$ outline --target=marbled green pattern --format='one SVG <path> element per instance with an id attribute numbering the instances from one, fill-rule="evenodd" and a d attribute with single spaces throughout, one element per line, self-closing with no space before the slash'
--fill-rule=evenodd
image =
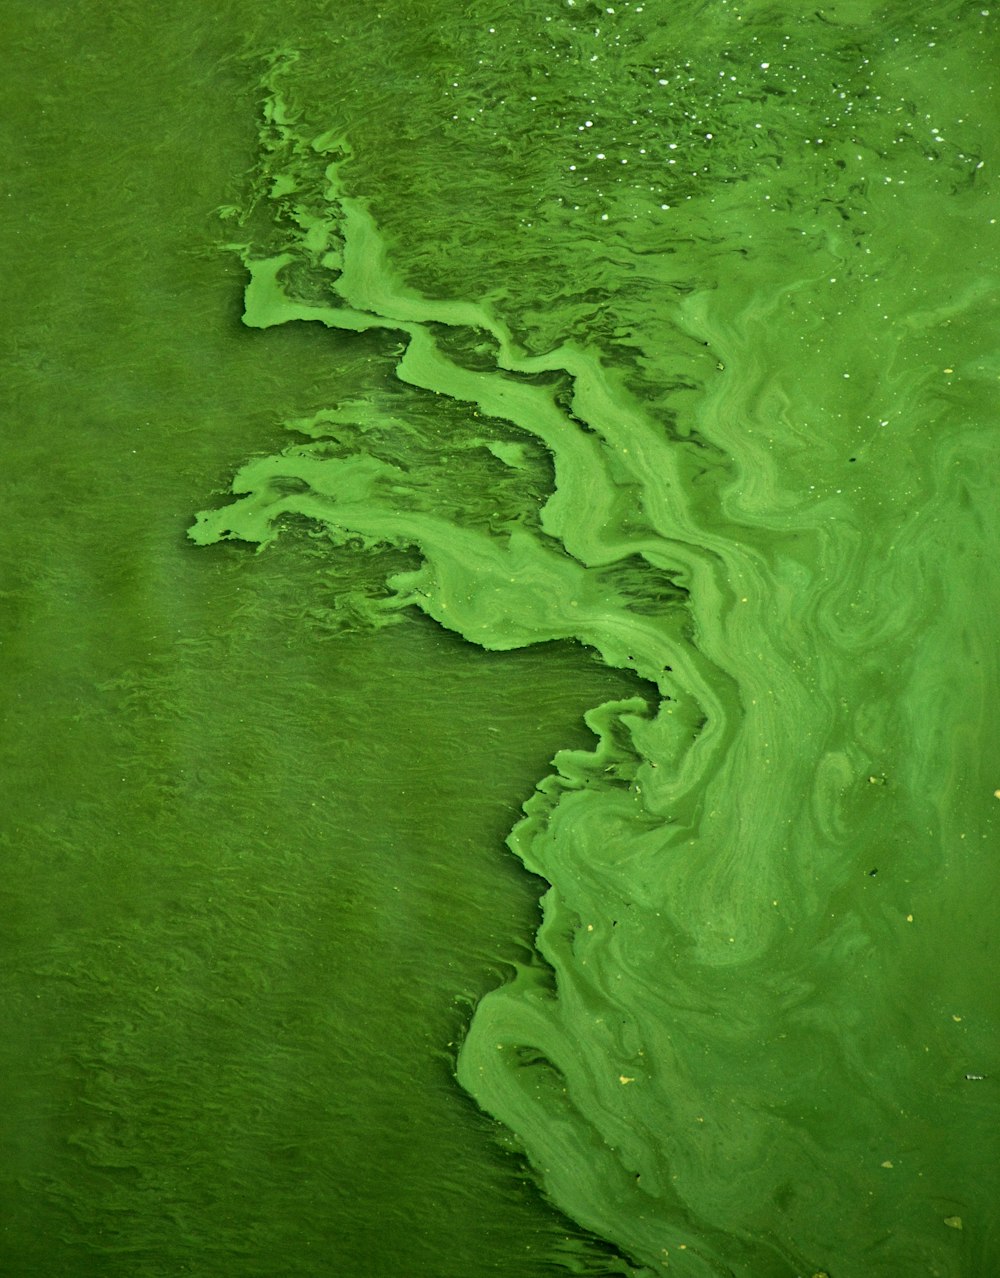
<path id="1" fill-rule="evenodd" d="M 71 388 L 21 364 L 22 414 L 64 441 L 63 497 L 44 512 L 27 484 L 11 593 L 31 638 L 7 666 L 18 728 L 9 771 L 12 1041 L 20 1151 L 8 1175 L 10 1273 L 540 1275 L 559 1273 L 981 1278 L 998 1266 L 997 1005 L 992 904 L 997 885 L 997 292 L 995 17 L 979 5 L 839 4 L 807 13 L 783 4 L 396 3 L 249 7 L 211 19 L 155 20 L 177 67 L 229 88 L 230 149 L 201 162 L 224 221 L 162 234 L 149 195 L 114 205 L 112 188 L 151 170 L 149 155 L 108 164 L 101 198 L 117 211 L 104 244 L 120 306 L 84 344 L 40 307 L 38 350 L 115 351 L 118 374 L 90 378 L 93 429 L 81 444 Z M 167 95 L 137 50 L 154 20 L 121 11 L 107 48 L 130 53 L 146 122 Z M 232 490 L 197 518 L 187 545 L 178 536 L 199 484 L 241 462 Z M 142 457 L 137 400 L 160 384 L 173 405 Z M 455 1085 L 454 1076 L 530 1164 L 551 1213 Z M 217 245 L 218 257 L 189 257 L 179 290 L 145 272 Z M 41 238 L 23 257 L 70 281 Z M 174 103 L 177 155 L 198 131 Z M 243 330 L 224 318 L 247 279 Z M 223 102 L 201 89 L 203 131 Z M 22 431 L 8 473 L 26 474 Z M 52 27 L 68 40 L 83 10 Z"/>

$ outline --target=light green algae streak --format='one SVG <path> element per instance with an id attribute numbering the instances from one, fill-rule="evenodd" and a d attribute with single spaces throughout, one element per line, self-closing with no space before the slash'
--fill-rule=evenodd
<path id="1" fill-rule="evenodd" d="M 834 173 L 828 207 L 776 206 L 773 174 L 712 186 L 711 201 L 657 236 L 641 218 L 614 233 L 621 278 L 662 275 L 655 306 L 644 287 L 615 301 L 636 320 L 619 351 L 565 326 L 562 341 L 527 334 L 521 280 L 486 301 L 428 295 L 403 278 L 370 204 L 353 188 L 352 137 L 307 129 L 282 95 L 280 73 L 269 79 L 262 197 L 278 214 L 272 253 L 242 245 L 249 274 L 244 322 L 255 329 L 299 322 L 383 338 L 403 387 L 289 423 L 306 440 L 239 470 L 232 504 L 201 514 L 190 535 L 201 545 L 227 537 L 267 545 L 291 518 L 319 524 L 334 542 L 418 549 L 421 566 L 390 578 L 388 599 L 366 605 L 373 622 L 412 605 L 480 647 L 501 650 L 570 637 L 648 682 L 652 695 L 593 710 L 594 752 L 564 752 L 528 803 L 509 845 L 548 884 L 534 962 L 478 1005 L 457 1063 L 460 1084 L 517 1135 L 552 1200 L 650 1275 L 985 1275 L 997 1265 L 996 1011 L 991 922 L 977 909 L 978 883 L 995 882 L 997 656 L 992 634 L 998 584 L 995 298 L 982 267 L 996 238 L 979 193 L 979 158 L 951 156 L 948 182 L 926 181 L 861 136 L 837 144 L 862 159 L 853 188 Z M 427 396 L 438 397 L 452 458 L 437 466 L 422 456 L 434 434 Z M 540 509 L 528 480 L 550 456 L 554 482 Z M 484 476 L 475 499 L 463 492 L 462 472 Z"/>

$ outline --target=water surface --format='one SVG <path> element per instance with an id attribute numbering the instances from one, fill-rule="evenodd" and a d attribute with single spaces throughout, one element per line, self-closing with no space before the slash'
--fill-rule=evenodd
<path id="1" fill-rule="evenodd" d="M 9 1274 L 494 1274 L 983 1275 L 995 1268 L 997 1008 L 990 893 L 996 886 L 996 278 L 994 17 L 978 5 L 841 4 L 807 14 L 780 6 L 394 3 L 255 5 L 160 17 L 124 5 L 98 24 L 82 7 L 12 9 L 10 296 L 5 455 L 5 1076 L 12 1080 L 0 1255 Z"/>

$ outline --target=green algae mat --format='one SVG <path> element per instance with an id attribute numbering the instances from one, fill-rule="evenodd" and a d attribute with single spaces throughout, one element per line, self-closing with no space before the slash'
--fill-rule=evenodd
<path id="1" fill-rule="evenodd" d="M 653 1278 L 988 1278 L 1000 1272 L 1000 867 L 1000 387 L 999 12 L 978 3 L 526 0 L 253 0 L 158 6 L 4 2 L 0 606 L 0 1010 L 0 1273 L 7 1278 Z"/>

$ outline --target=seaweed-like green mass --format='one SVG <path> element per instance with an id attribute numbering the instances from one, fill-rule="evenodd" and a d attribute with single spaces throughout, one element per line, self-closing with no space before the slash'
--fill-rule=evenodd
<path id="1" fill-rule="evenodd" d="M 955 551 L 996 537 L 981 389 L 989 379 L 974 336 L 987 296 L 975 277 L 952 277 L 871 180 L 869 224 L 884 237 L 879 289 L 867 284 L 848 193 L 843 209 L 817 208 L 805 243 L 799 208 L 763 202 L 761 188 L 721 181 L 667 242 L 642 219 L 608 252 L 645 283 L 634 296 L 629 358 L 575 336 L 534 349 L 504 316 L 503 290 L 484 301 L 432 296 L 401 276 L 371 205 L 349 189 L 355 163 L 345 137 L 309 132 L 282 97 L 274 73 L 267 104 L 264 200 L 279 212 L 268 252 L 246 245 L 246 326 L 325 325 L 336 343 L 366 340 L 396 378 L 291 423 L 299 442 L 239 469 L 230 504 L 201 514 L 190 534 L 201 545 L 229 538 L 266 546 L 289 520 L 304 520 L 335 542 L 416 550 L 420 566 L 392 577 L 372 619 L 413 606 L 471 642 L 496 651 L 568 637 L 646 681 L 650 696 L 601 705 L 588 716 L 597 747 L 558 755 L 510 837 L 512 851 L 547 884 L 535 959 L 478 1005 L 458 1059 L 458 1079 L 479 1104 L 515 1133 L 551 1200 L 647 1273 L 725 1276 L 971 1274 L 990 1249 L 990 1139 L 966 1083 L 987 1044 L 976 984 L 946 987 L 941 949 L 920 930 L 960 848 L 965 808 L 997 802 L 965 764 L 996 661 L 986 641 L 990 614 L 972 573 L 955 571 Z M 650 304 L 647 285 L 685 238 L 700 265 Z M 921 212 L 962 218 L 961 193 L 946 191 Z M 927 338 L 944 324 L 965 336 L 946 354 Z M 951 373 L 964 360 L 968 393 L 957 408 Z M 964 682 L 947 677 L 962 643 Z M 890 330 L 874 306 L 895 312 Z"/>

